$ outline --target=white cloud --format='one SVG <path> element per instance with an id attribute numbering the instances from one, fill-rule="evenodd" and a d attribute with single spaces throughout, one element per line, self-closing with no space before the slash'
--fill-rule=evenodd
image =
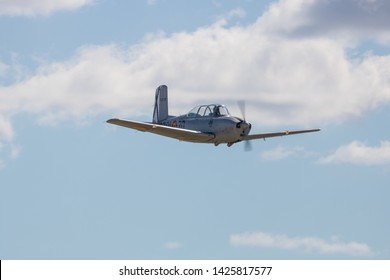
<path id="1" fill-rule="evenodd" d="M 10 142 L 13 140 L 14 136 L 14 131 L 12 125 L 9 120 L 0 114 L 0 143 L 1 145 L 1 141 L 4 140 L 8 142 Z M 1 113 L 1 109 L 0 111 Z"/>
<path id="2" fill-rule="evenodd" d="M 182 247 L 182 244 L 180 242 L 174 241 L 169 241 L 171 242 L 167 242 L 164 244 L 164 248 L 168 250 L 174 250 L 178 249 Z"/>
<path id="3" fill-rule="evenodd" d="M 10 158 L 14 160 L 18 158 L 19 157 L 21 152 L 21 148 L 17 146 L 13 146 L 12 145 L 11 150 Z"/>
<path id="4" fill-rule="evenodd" d="M 1 114 L 1 108 L 0 110 L 0 157 L 3 156 L 3 151 L 7 149 L 8 149 L 9 146 L 11 150 L 10 153 L 11 153 L 10 157 L 11 159 L 15 159 L 19 156 L 20 152 L 19 148 L 18 148 L 11 144 L 14 138 L 14 130 L 9 120 Z M 1 157 L 0 159 L 0 170 L 1 170 L 6 166 L 5 162 Z"/>
<path id="5" fill-rule="evenodd" d="M 9 66 L 5 64 L 0 61 L 0 78 L 5 76 L 6 75 L 8 70 L 9 70 Z"/>
<path id="6" fill-rule="evenodd" d="M 224 15 L 220 17 L 219 17 L 216 24 L 224 25 L 228 23 L 231 20 L 235 18 L 243 18 L 246 16 L 246 12 L 242 9 L 241 8 L 237 8 L 230 11 Z"/>
<path id="7" fill-rule="evenodd" d="M 135 115 L 138 111 L 137 107 L 152 107 L 153 88 L 151 88 L 147 99 L 142 96 L 142 90 L 136 81 L 139 76 L 136 72 L 132 75 L 131 64 L 127 64 L 127 57 L 122 51 L 113 46 L 103 46 L 82 48 L 74 58 L 66 62 L 43 65 L 34 76 L 22 82 L 0 88 L 0 110 L 3 114 L 12 115 L 23 112 L 37 114 L 39 122 L 47 124 L 55 124 L 61 121 L 71 119 L 78 120 L 113 109 L 120 111 L 130 104 L 131 112 Z"/>
<path id="8" fill-rule="evenodd" d="M 247 115 L 251 122 L 256 124 L 256 120 L 261 120 L 261 125 L 317 125 L 324 122 L 338 122 L 364 113 L 390 101 L 390 82 L 388 73 L 390 72 L 390 57 L 381 57 L 371 56 L 356 64 L 347 60 L 341 47 L 330 40 L 304 40 L 300 41 L 280 40 L 270 40 L 257 33 L 256 26 L 226 28 L 221 25 L 213 25 L 190 33 L 181 33 L 150 39 L 128 49 L 122 49 L 113 45 L 104 46 L 84 47 L 71 59 L 67 61 L 42 65 L 35 75 L 23 81 L 4 87 L 0 87 L 0 104 L 1 112 L 28 112 L 36 114 L 41 121 L 49 122 L 73 118 L 81 118 L 107 111 L 127 111 L 128 115 L 143 114 L 150 114 L 152 105 L 154 88 L 163 82 L 171 86 L 170 103 L 173 113 L 184 113 L 199 102 L 221 102 L 235 104 L 234 100 L 247 99 Z M 238 113 L 237 107 L 232 112 Z"/>
<path id="9" fill-rule="evenodd" d="M 390 43 L 390 31 L 388 27 L 390 24 L 390 2 L 386 0 L 281 0 L 271 5 L 268 11 L 260 20 L 263 24 L 263 28 L 271 35 L 280 34 L 299 38 L 311 36 L 318 37 L 329 37 L 336 38 L 347 43 L 357 43 L 362 40 L 374 40 L 388 44 Z"/>
<path id="10" fill-rule="evenodd" d="M 96 0 L 1 0 L 0 5 L 0 15 L 23 16 L 49 15 L 56 11 L 63 10 L 74 10 L 93 3 Z"/>
<path id="11" fill-rule="evenodd" d="M 302 250 L 306 252 L 313 252 L 325 254 L 342 254 L 354 256 L 369 256 L 373 254 L 372 249 L 367 244 L 355 242 L 342 242 L 336 239 L 332 239 L 330 242 L 316 237 L 291 237 L 280 234 L 273 234 L 262 232 L 256 232 L 254 233 L 234 234 L 230 236 L 230 244 L 234 246 L 266 247 L 287 250 Z"/>
<path id="12" fill-rule="evenodd" d="M 260 155 L 261 159 L 271 161 L 275 161 L 285 159 L 289 157 L 295 157 L 299 156 L 302 157 L 306 157 L 310 156 L 314 154 L 315 153 L 307 151 L 302 147 L 290 147 L 280 146 L 280 145 L 271 150 L 263 151 Z"/>
<path id="13" fill-rule="evenodd" d="M 156 4 L 158 0 L 148 0 L 146 1 L 148 5 L 152 6 Z"/>
<path id="14" fill-rule="evenodd" d="M 346 145 L 340 147 L 332 154 L 328 156 L 324 157 L 319 160 L 319 163 L 327 164 L 332 163 L 346 163 L 360 165 L 385 165 L 390 164 L 390 141 L 381 141 L 379 146 L 375 147 L 368 146 L 366 143 L 358 141 L 354 141 Z"/>

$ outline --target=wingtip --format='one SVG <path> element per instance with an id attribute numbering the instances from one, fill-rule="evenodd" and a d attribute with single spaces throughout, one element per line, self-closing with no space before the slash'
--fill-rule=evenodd
<path id="1" fill-rule="evenodd" d="M 110 123 L 111 124 L 115 122 L 115 121 L 119 119 L 116 118 L 111 118 L 113 119 L 109 119 L 105 122 L 108 123 Z"/>

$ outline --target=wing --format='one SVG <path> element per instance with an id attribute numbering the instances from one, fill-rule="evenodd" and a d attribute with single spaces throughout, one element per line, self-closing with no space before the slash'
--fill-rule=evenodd
<path id="1" fill-rule="evenodd" d="M 184 129 L 171 127 L 150 123 L 141 122 L 125 120 L 115 119 L 111 119 L 106 122 L 112 124 L 113 124 L 129 128 L 138 130 L 144 132 L 148 132 L 168 137 L 177 139 L 181 141 L 198 142 L 206 142 L 206 143 L 215 138 L 214 134 L 205 133 L 198 131 Z"/>
<path id="2" fill-rule="evenodd" d="M 247 135 L 242 137 L 242 140 L 247 140 L 262 139 L 280 136 L 284 136 L 298 134 L 314 132 L 317 132 L 321 130 L 319 129 L 312 129 L 308 130 L 303 130 L 289 131 L 277 132 L 267 133 L 257 134 Z"/>

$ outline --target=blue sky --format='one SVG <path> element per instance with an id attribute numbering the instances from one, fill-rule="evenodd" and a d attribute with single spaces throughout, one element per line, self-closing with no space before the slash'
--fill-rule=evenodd
<path id="1" fill-rule="evenodd" d="M 390 259 L 389 189 L 390 169 L 390 133 L 387 122 L 390 118 L 390 61 L 389 2 L 380 0 L 314 1 L 305 0 L 273 1 L 123 1 L 117 0 L 31 1 L 16 0 L 0 2 L 0 259 Z M 143 121 L 151 121 L 155 88 L 161 84 L 169 85 L 170 114 L 183 114 L 199 103 L 225 103 L 233 115 L 241 115 L 236 100 L 247 100 L 246 118 L 252 123 L 252 133 L 321 127 L 320 133 L 254 141 L 252 152 L 245 152 L 242 143 L 229 147 L 187 143 L 109 125 L 105 121 L 113 116 Z"/>

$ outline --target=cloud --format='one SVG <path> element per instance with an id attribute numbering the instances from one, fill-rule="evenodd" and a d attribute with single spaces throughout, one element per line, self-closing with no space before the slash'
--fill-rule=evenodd
<path id="1" fill-rule="evenodd" d="M 168 36 L 153 36 L 138 44 L 125 48 L 112 45 L 83 47 L 69 61 L 48 63 L 41 66 L 35 74 L 24 80 L 7 86 L 0 86 L 0 112 L 12 114 L 23 112 L 33 113 L 39 120 L 47 123 L 70 119 L 84 118 L 104 112 L 116 111 L 130 115 L 150 114 L 153 98 L 154 88 L 163 83 L 170 85 L 170 103 L 171 113 L 184 113 L 197 103 L 220 102 L 235 104 L 235 100 L 247 99 L 247 115 L 255 125 L 259 119 L 262 125 L 317 125 L 324 122 L 340 122 L 360 115 L 390 101 L 389 88 L 390 56 L 369 56 L 359 63 L 348 61 L 341 46 L 329 40 L 304 40 L 300 41 L 282 40 L 269 40 L 261 34 L 257 33 L 256 25 L 228 28 L 223 25 L 216 24 L 190 33 L 179 33 Z"/>
<path id="2" fill-rule="evenodd" d="M 12 146 L 11 149 L 11 151 L 10 158 L 14 160 L 18 158 L 20 155 L 21 151 L 20 147 L 16 146 Z"/>
<path id="3" fill-rule="evenodd" d="M 334 163 L 344 163 L 369 166 L 374 165 L 386 165 L 390 164 L 390 141 L 381 141 L 379 146 L 375 147 L 369 147 L 366 143 L 358 141 L 354 141 L 346 145 L 340 147 L 332 154 L 328 156 L 324 157 L 319 160 L 319 163 L 327 164 Z"/>
<path id="4" fill-rule="evenodd" d="M 234 9 L 223 15 L 218 18 L 217 24 L 224 25 L 228 24 L 230 20 L 237 18 L 243 18 L 246 16 L 246 12 L 242 9 L 240 8 L 236 8 L 238 9 Z"/>
<path id="5" fill-rule="evenodd" d="M 261 159 L 269 161 L 275 161 L 285 159 L 289 157 L 295 157 L 299 156 L 302 157 L 306 157 L 310 156 L 314 154 L 314 152 L 306 151 L 304 147 L 290 147 L 280 146 L 280 145 L 271 150 L 265 151 L 260 154 Z"/>
<path id="6" fill-rule="evenodd" d="M 19 156 L 20 152 L 20 148 L 12 144 L 14 137 L 14 130 L 11 123 L 6 117 L 2 116 L 1 111 L 0 109 L 0 170 L 2 170 L 6 165 L 5 161 L 1 158 L 4 154 L 5 149 L 7 153 L 9 149 L 10 154 L 9 158 L 11 159 L 15 159 Z"/>
<path id="7" fill-rule="evenodd" d="M 6 75 L 9 68 L 9 66 L 8 65 L 1 62 L 0 63 L 0 78 L 5 76 Z"/>
<path id="8" fill-rule="evenodd" d="M 112 45 L 107 46 L 87 47 L 80 49 L 73 59 L 60 63 L 51 63 L 41 66 L 35 75 L 23 81 L 7 86 L 0 87 L 0 112 L 5 115 L 13 115 L 23 112 L 30 113 L 37 116 L 40 123 L 53 125 L 61 121 L 72 119 L 79 120 L 113 109 L 120 111 L 130 104 L 131 114 L 137 114 L 137 106 L 143 107 L 152 106 L 153 87 L 149 89 L 148 104 L 142 95 L 143 91 L 138 86 L 137 78 L 141 75 L 131 69 L 132 65 L 127 63 L 127 54 Z"/>
<path id="9" fill-rule="evenodd" d="M 57 11 L 62 10 L 74 10 L 83 7 L 83 6 L 92 4 L 95 0 L 2 0 L 0 6 L 0 15 L 19 16 L 24 16 L 49 15 Z"/>
<path id="10" fill-rule="evenodd" d="M 9 120 L 0 114 L 0 145 L 2 140 L 5 141 L 10 142 L 13 140 L 14 136 L 14 131 L 12 125 Z"/>
<path id="11" fill-rule="evenodd" d="M 156 4 L 157 2 L 157 0 L 148 0 L 146 1 L 148 5 L 152 6 Z"/>
<path id="12" fill-rule="evenodd" d="M 315 237 L 291 237 L 280 234 L 273 234 L 262 232 L 257 232 L 253 233 L 235 234 L 230 236 L 230 244 L 234 246 L 266 247 L 287 250 L 302 250 L 306 252 L 312 252 L 324 254 L 341 254 L 355 256 L 369 256 L 373 254 L 372 250 L 367 244 L 355 242 L 342 242 L 335 239 L 328 241 Z"/>
<path id="13" fill-rule="evenodd" d="M 375 40 L 386 44 L 390 44 L 390 31 L 388 27 L 390 24 L 389 12 L 390 14 L 390 2 L 386 0 L 313 0 L 284 0 L 273 3 L 267 13 L 259 19 L 263 24 L 264 29 L 270 34 L 286 35 L 298 38 L 307 37 L 331 37 L 349 43 L 357 43 L 362 40 Z"/>
<path id="14" fill-rule="evenodd" d="M 182 244 L 180 242 L 174 241 L 169 241 L 171 242 L 167 242 L 164 244 L 164 248 L 168 250 L 174 250 L 178 249 L 182 247 Z"/>

